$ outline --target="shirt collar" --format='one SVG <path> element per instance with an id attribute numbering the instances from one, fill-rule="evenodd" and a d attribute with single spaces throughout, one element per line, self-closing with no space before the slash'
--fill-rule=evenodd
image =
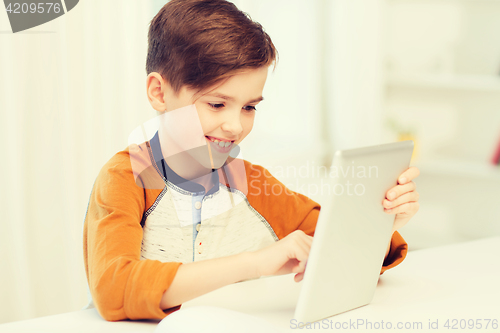
<path id="1" fill-rule="evenodd" d="M 154 136 L 150 141 L 150 144 L 154 159 L 157 166 L 160 171 L 167 180 L 186 191 L 196 193 L 205 192 L 205 188 L 201 185 L 197 183 L 182 177 L 173 171 L 168 165 L 164 159 L 161 148 L 159 138 L 158 132 L 156 132 Z M 209 195 L 214 193 L 218 191 L 219 187 L 219 177 L 217 169 L 212 169 L 212 181 L 214 185 L 210 190 L 205 193 L 205 195 Z"/>

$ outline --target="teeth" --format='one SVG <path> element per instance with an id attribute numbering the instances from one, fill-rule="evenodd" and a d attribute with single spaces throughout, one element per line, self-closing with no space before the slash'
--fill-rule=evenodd
<path id="1" fill-rule="evenodd" d="M 221 141 L 217 139 L 211 138 L 210 136 L 209 140 L 214 143 L 218 145 L 222 148 L 224 148 L 230 146 L 232 143 L 232 141 Z"/>

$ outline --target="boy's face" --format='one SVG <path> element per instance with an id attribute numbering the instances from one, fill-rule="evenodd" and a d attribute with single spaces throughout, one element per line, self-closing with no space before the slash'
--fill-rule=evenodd
<path id="1" fill-rule="evenodd" d="M 151 73 L 148 77 L 148 96 L 153 108 L 160 112 L 165 111 L 170 111 L 194 104 L 196 108 L 206 142 L 210 146 L 211 154 L 213 165 L 206 165 L 207 161 L 199 161 L 206 168 L 218 168 L 223 165 L 234 145 L 239 144 L 250 132 L 253 126 L 256 106 L 262 99 L 262 93 L 267 77 L 268 67 L 263 67 L 256 69 L 250 69 L 246 71 L 232 76 L 221 83 L 197 95 L 195 91 L 184 86 L 176 95 L 158 73 Z"/>

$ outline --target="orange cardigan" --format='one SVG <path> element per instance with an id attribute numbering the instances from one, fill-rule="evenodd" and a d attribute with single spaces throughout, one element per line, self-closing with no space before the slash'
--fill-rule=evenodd
<path id="1" fill-rule="evenodd" d="M 183 191 L 164 179 L 151 156 L 149 146 L 140 145 L 119 152 L 104 165 L 95 182 L 90 198 L 84 224 L 83 244 L 85 269 L 90 290 L 97 309 L 104 319 L 109 320 L 162 318 L 181 307 L 180 306 L 163 311 L 159 306 L 162 295 L 170 287 L 178 268 L 183 262 L 160 257 L 150 260 L 146 254 L 146 227 L 153 222 L 155 210 L 165 209 L 164 214 L 168 213 L 168 192 L 178 195 Z M 241 202 L 230 209 L 240 209 L 236 215 L 247 214 L 256 226 L 269 242 L 281 239 L 293 231 L 299 229 L 310 235 L 314 235 L 320 205 L 303 195 L 290 191 L 264 168 L 242 160 L 235 160 L 218 171 L 221 189 L 231 188 Z M 398 265 L 406 257 L 407 245 L 398 232 L 393 235 L 390 251 L 381 272 Z M 213 247 L 212 252 L 208 243 L 204 259 L 223 254 L 217 252 L 218 247 Z M 229 226 L 228 221 L 219 221 L 223 213 L 211 218 L 212 223 Z M 255 250 L 259 245 L 247 244 L 235 251 Z M 265 186 L 282 195 L 264 196 Z M 245 236 L 233 236 L 229 233 L 224 238 L 241 237 L 241 244 L 245 244 Z M 210 242 L 210 234 L 205 231 L 205 242 Z M 236 217 L 232 217 L 231 222 L 238 223 Z M 225 241 L 221 238 L 219 245 Z"/>

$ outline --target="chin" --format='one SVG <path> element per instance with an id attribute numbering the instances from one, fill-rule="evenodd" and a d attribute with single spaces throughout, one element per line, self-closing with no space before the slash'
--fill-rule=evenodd
<path id="1" fill-rule="evenodd" d="M 227 161 L 228 155 L 225 156 L 220 158 L 214 158 L 213 162 L 214 164 L 214 169 L 218 169 L 222 167 L 226 162 Z"/>
<path id="2" fill-rule="evenodd" d="M 229 153 L 222 154 L 212 150 L 213 166 L 207 146 L 201 147 L 191 150 L 187 151 L 190 156 L 201 165 L 204 169 L 218 169 L 224 165 L 229 156 Z"/>
<path id="3" fill-rule="evenodd" d="M 199 160 L 198 161 L 204 168 L 211 169 L 218 169 L 222 167 L 226 161 L 228 157 L 228 154 L 224 156 L 213 156 L 213 167 L 211 162 L 210 157 Z"/>

